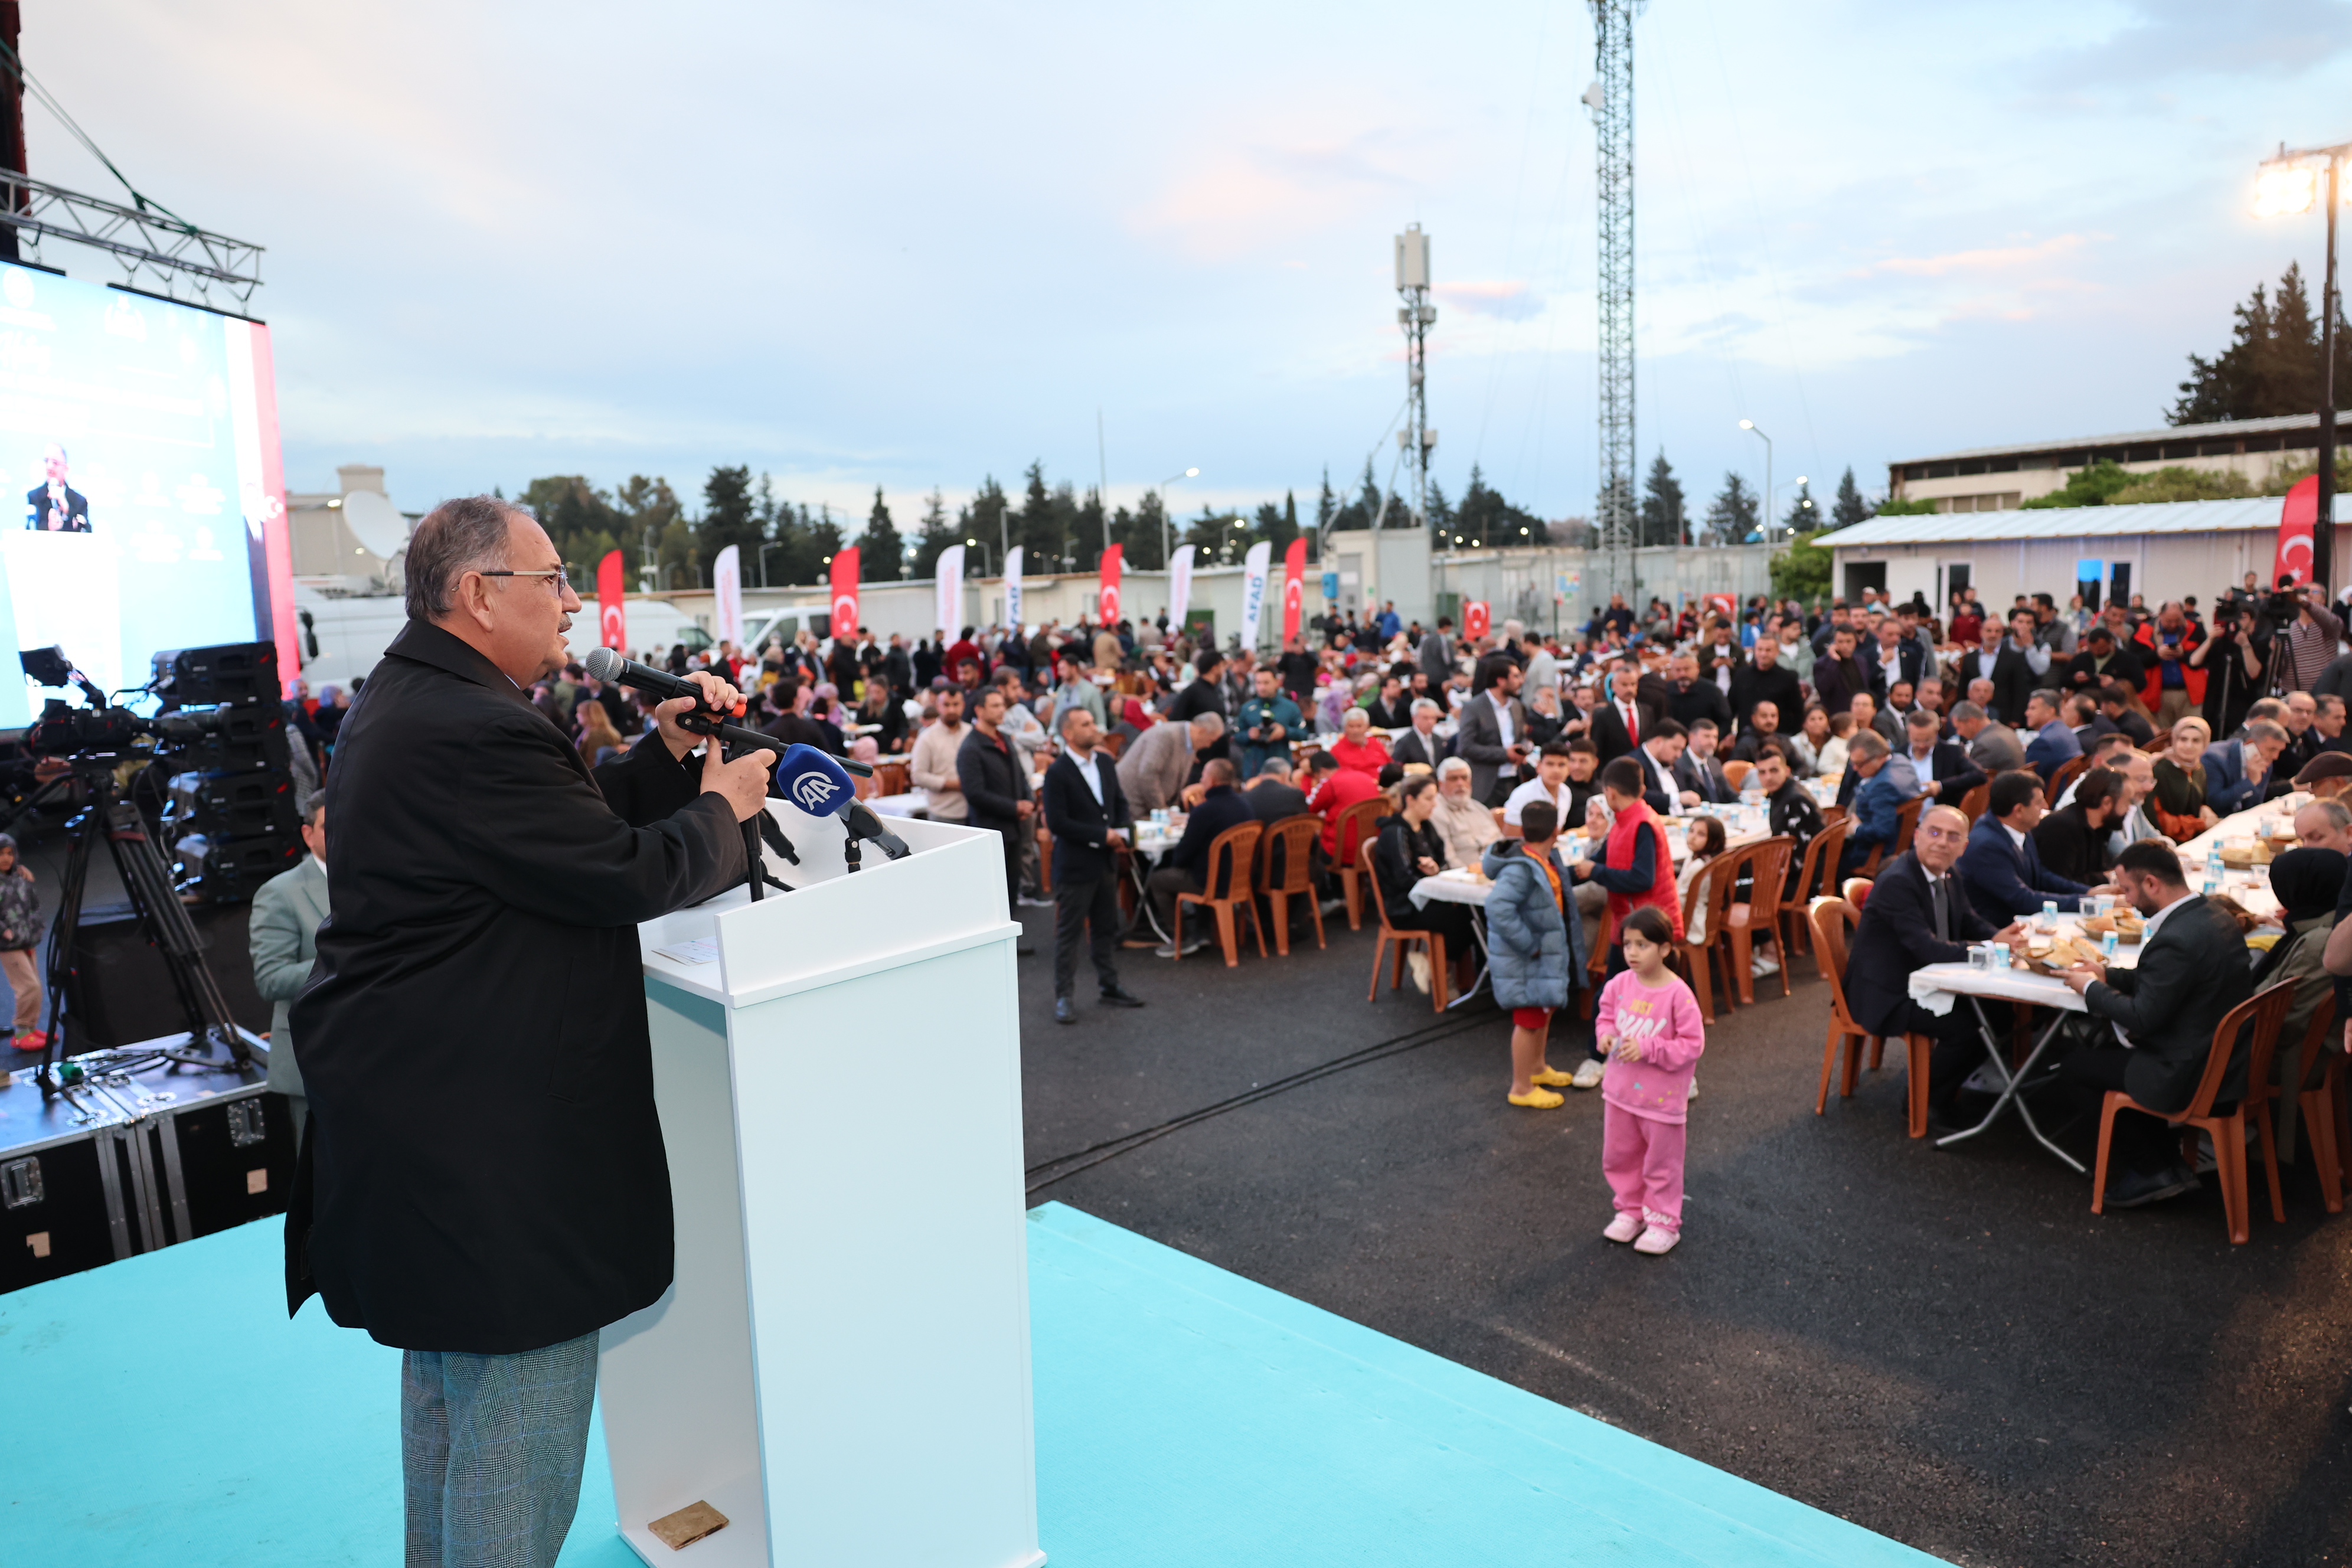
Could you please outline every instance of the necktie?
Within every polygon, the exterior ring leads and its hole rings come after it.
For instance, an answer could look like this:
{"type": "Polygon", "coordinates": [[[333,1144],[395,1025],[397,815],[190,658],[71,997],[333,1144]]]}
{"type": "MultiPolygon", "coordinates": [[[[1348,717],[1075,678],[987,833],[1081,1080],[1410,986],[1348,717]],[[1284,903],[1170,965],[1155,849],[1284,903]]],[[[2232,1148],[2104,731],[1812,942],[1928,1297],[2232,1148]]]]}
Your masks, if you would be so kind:
{"type": "Polygon", "coordinates": [[[1949,923],[1947,885],[1943,879],[1930,880],[1936,933],[1939,940],[1949,941],[1949,923]]]}
{"type": "Polygon", "coordinates": [[[1640,738],[1635,706],[1632,702],[1621,705],[1629,737],[1635,744],[1639,743],[1640,738]]]}

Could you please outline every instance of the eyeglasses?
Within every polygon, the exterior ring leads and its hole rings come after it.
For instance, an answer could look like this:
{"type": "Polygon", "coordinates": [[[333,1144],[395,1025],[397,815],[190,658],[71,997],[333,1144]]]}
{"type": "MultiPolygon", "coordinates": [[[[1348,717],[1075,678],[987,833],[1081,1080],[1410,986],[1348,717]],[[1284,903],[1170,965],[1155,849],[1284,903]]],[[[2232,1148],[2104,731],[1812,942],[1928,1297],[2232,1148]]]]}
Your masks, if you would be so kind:
{"type": "Polygon", "coordinates": [[[559,599],[572,590],[567,572],[562,568],[555,569],[481,571],[478,574],[486,577],[537,577],[552,579],[552,584],[559,599]]]}

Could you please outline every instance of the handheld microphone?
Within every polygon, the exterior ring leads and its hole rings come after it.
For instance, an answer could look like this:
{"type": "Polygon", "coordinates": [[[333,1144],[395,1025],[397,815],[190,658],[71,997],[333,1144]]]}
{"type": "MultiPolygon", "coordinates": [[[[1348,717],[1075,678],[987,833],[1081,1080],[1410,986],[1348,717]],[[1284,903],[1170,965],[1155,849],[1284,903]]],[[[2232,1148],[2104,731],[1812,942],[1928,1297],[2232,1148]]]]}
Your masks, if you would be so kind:
{"type": "Polygon", "coordinates": [[[810,816],[833,816],[843,821],[855,863],[855,846],[860,839],[877,843],[892,860],[909,854],[908,847],[884,826],[880,817],[856,798],[854,783],[840,763],[817,748],[796,742],[785,751],[775,771],[778,786],[784,798],[810,816]]]}
{"type": "MultiPolygon", "coordinates": [[[[598,680],[630,686],[667,700],[689,697],[698,707],[678,717],[680,727],[741,748],[782,752],[786,743],[762,731],[723,721],[706,707],[704,691],[692,682],[642,663],[625,658],[614,649],[601,646],[589,651],[581,662],[585,672],[598,680]]],[[[873,769],[866,763],[851,762],[838,764],[863,776],[870,776],[873,769]]],[[[740,716],[745,704],[739,702],[735,711],[740,716]]]]}

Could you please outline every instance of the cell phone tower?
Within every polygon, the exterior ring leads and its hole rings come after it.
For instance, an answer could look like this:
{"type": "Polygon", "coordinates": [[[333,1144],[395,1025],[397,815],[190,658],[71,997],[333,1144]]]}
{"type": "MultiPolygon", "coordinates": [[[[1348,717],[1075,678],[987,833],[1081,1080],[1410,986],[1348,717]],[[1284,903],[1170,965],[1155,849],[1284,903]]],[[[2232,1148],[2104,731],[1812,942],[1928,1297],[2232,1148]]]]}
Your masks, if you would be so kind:
{"type": "Polygon", "coordinates": [[[1425,395],[1425,342],[1427,331],[1436,319],[1436,307],[1429,302],[1431,279],[1429,237],[1415,222],[1395,238],[1395,284],[1402,301],[1397,316],[1408,342],[1408,413],[1403,428],[1398,430],[1398,441],[1405,459],[1412,464],[1413,481],[1413,523],[1427,528],[1427,482],[1429,459],[1438,437],[1428,426],[1425,395]]]}
{"type": "Polygon", "coordinates": [[[1595,25],[1596,78],[1582,98],[1594,117],[1596,132],[1599,464],[1601,485],[1596,505],[1601,542],[1611,590],[1636,595],[1639,586],[1634,572],[1636,528],[1633,469],[1635,459],[1633,88],[1633,25],[1643,0],[1590,0],[1595,25]]]}

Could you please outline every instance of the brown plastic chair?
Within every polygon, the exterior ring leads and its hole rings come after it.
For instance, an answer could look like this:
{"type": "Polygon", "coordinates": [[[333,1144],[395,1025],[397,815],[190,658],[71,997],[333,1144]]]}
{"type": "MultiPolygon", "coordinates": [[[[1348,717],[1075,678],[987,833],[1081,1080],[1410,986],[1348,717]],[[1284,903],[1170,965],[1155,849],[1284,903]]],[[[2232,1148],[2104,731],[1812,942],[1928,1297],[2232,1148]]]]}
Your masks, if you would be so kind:
{"type": "Polygon", "coordinates": [[[1360,846],[1358,866],[1370,887],[1379,932],[1367,1002],[1375,1000],[1384,959],[1390,960],[1391,990],[1401,989],[1408,950],[1416,943],[1427,951],[1431,972],[1430,992],[1435,1011],[1442,1014],[1448,1006],[1449,959],[1444,936],[1437,931],[1398,929],[1391,924],[1385,907],[1385,900],[1374,867],[1376,844],[1369,839],[1360,846]]]}
{"type": "Polygon", "coordinates": [[[1734,758],[1725,761],[1722,764],[1727,782],[1734,791],[1741,790],[1753,767],[1753,763],[1744,759],[1734,758]]]}
{"type": "Polygon", "coordinates": [[[903,795],[909,792],[910,785],[908,763],[904,761],[885,760],[877,760],[874,765],[873,781],[876,794],[887,795],[903,795]]]}
{"type": "Polygon", "coordinates": [[[1930,797],[1921,794],[1905,803],[1898,812],[1897,832],[1887,851],[1889,858],[1901,855],[1910,848],[1917,824],[1930,797]]]}
{"type": "Polygon", "coordinates": [[[1376,795],[1345,808],[1338,815],[1333,864],[1341,879],[1350,931],[1361,929],[1361,848],[1373,841],[1377,821],[1393,808],[1384,795],[1376,795]]]}
{"type": "Polygon", "coordinates": [[[2172,730],[2168,727],[2156,731],[2148,742],[2139,748],[2144,754],[2159,755],[2171,748],[2172,730]]]}
{"type": "Polygon", "coordinates": [[[2312,1149],[2314,1166],[2321,1186],[2324,1204],[2329,1214],[2343,1210],[2343,1168],[2347,1149],[2352,1149],[2352,1114],[2347,1114],[2347,1055],[2339,1049],[2321,1052],[2322,1060],[2312,1061],[2297,1100],[2305,1140],[2312,1149]]]}
{"type": "Polygon", "coordinates": [[[1115,731],[1104,731],[1100,736],[1098,743],[1103,750],[1107,751],[1114,762],[1118,760],[1127,742],[1127,737],[1115,731]]]}
{"type": "MultiPolygon", "coordinates": [[[[1874,1068],[1881,1040],[1854,1023],[1843,990],[1848,929],[1859,921],[1859,911],[1843,899],[1816,898],[1806,911],[1814,932],[1814,953],[1821,974],[1830,986],[1832,1007],[1816,1106],[1816,1115],[1824,1114],[1832,1072],[1837,1070],[1841,1046],[1845,1047],[1839,1097],[1850,1098],[1853,1093],[1864,1048],[1872,1050],[1874,1068]]],[[[1908,1135],[1916,1140],[1926,1136],[1932,1040],[1926,1035],[1915,1032],[1906,1035],[1907,1079],[1906,1118],[1908,1135]]]]}
{"type": "Polygon", "coordinates": [[[1180,960],[1183,950],[1183,917],[1186,904],[1202,905],[1213,910],[1227,967],[1238,966],[1239,948],[1236,909],[1248,910],[1261,958],[1266,957],[1265,936],[1253,895],[1250,872],[1253,856],[1264,829],[1262,823],[1244,822],[1219,834],[1209,846],[1202,893],[1181,892],[1177,897],[1172,948],[1180,960]]]}
{"type": "MultiPolygon", "coordinates": [[[[1743,1005],[1754,1004],[1753,947],[1759,932],[1778,933],[1789,862],[1794,851],[1794,838],[1778,836],[1745,848],[1741,868],[1750,880],[1749,919],[1744,926],[1727,923],[1732,967],[1743,1005]]],[[[1791,994],[1789,969],[1790,952],[1783,942],[1778,973],[1786,997],[1791,994]]]]}
{"type": "Polygon", "coordinates": [[[1873,884],[1870,879],[1860,877],[1845,879],[1841,887],[1840,892],[1844,900],[1852,904],[1858,916],[1866,904],[1873,884]]]}
{"type": "Polygon", "coordinates": [[[2217,1026],[2203,1072],[2188,1108],[2177,1112],[2156,1111],[2141,1105],[2124,1090],[2108,1090],[2103,1098],[2091,1212],[2103,1214],[2114,1121],[2119,1110],[2137,1110],[2179,1125],[2182,1129],[2185,1152],[2192,1157],[2195,1133],[2203,1131],[2212,1139],[2231,1243],[2242,1245],[2250,1239],[2250,1203],[2246,1173],[2244,1101],[2224,1116],[2214,1112],[2213,1105],[2242,1037],[2251,1029],[2249,1047],[2249,1083],[2266,1078],[2275,1037],[2294,994],[2293,984],[2272,984],[2230,1011],[2217,1026]]]}
{"type": "Polygon", "coordinates": [[[1315,895],[1311,877],[1311,853],[1321,829],[1321,820],[1310,814],[1300,814],[1267,825],[1260,840],[1253,873],[1255,893],[1267,900],[1277,953],[1289,955],[1289,899],[1303,895],[1314,923],[1318,949],[1327,947],[1319,899],[1315,895]],[[1284,871],[1279,881],[1273,880],[1272,870],[1276,847],[1280,847],[1284,871]]]}
{"type": "Polygon", "coordinates": [[[2069,783],[2087,768],[2089,762],[2088,754],[2079,754],[2062,764],[2052,775],[2047,785],[2047,799],[2054,801],[2063,793],[2069,783]]]}
{"type": "MultiPolygon", "coordinates": [[[[2277,1111],[2272,1108],[2288,1093],[2295,1093],[2305,1145],[2312,1150],[2314,1169],[2318,1172],[2324,1202],[2329,1199],[2329,1212],[2341,1212],[2340,1173],[2331,1170],[2335,1150],[2333,1117],[2323,1101],[2319,1120],[2326,1123],[2326,1154],[2312,1117],[2313,1093],[2299,1086],[2274,1086],[2266,1071],[2258,1081],[2251,1074],[2242,1110],[2256,1122],[2274,1222],[2284,1223],[2284,1199],[2273,1129],[2277,1111]]],[[[2298,1060],[2305,1065],[2301,1083],[2324,1091],[2326,1066],[2315,1058],[2341,1055],[2326,1049],[2326,1041],[2337,1029],[2333,985],[2324,976],[2303,984],[2316,984],[2323,989],[2316,1006],[2306,1026],[2298,1060]]]]}
{"type": "Polygon", "coordinates": [[[1972,826],[1989,806],[1990,799],[1990,781],[1974,787],[1964,795],[1958,805],[1959,808],[1968,817],[1972,826]]]}
{"type": "Polygon", "coordinates": [[[1713,1004],[1714,976],[1720,973],[1726,1013],[1735,1010],[1738,999],[1732,970],[1729,912],[1738,869],[1747,854],[1745,850],[1726,852],[1706,867],[1704,876],[1691,884],[1685,896],[1682,925],[1685,934],[1674,940],[1673,957],[1681,961],[1706,1024],[1717,1021],[1713,1004]],[[1704,936],[1693,942],[1686,934],[1696,923],[1704,900],[1704,936]],[[1719,949],[1721,968],[1716,966],[1719,949]]]}
{"type": "Polygon", "coordinates": [[[1849,823],[1830,824],[1809,843],[1793,893],[1781,907],[1786,950],[1793,953],[1810,949],[1810,920],[1807,912],[1811,900],[1818,896],[1833,896],[1835,868],[1850,828],[1849,823]]]}

